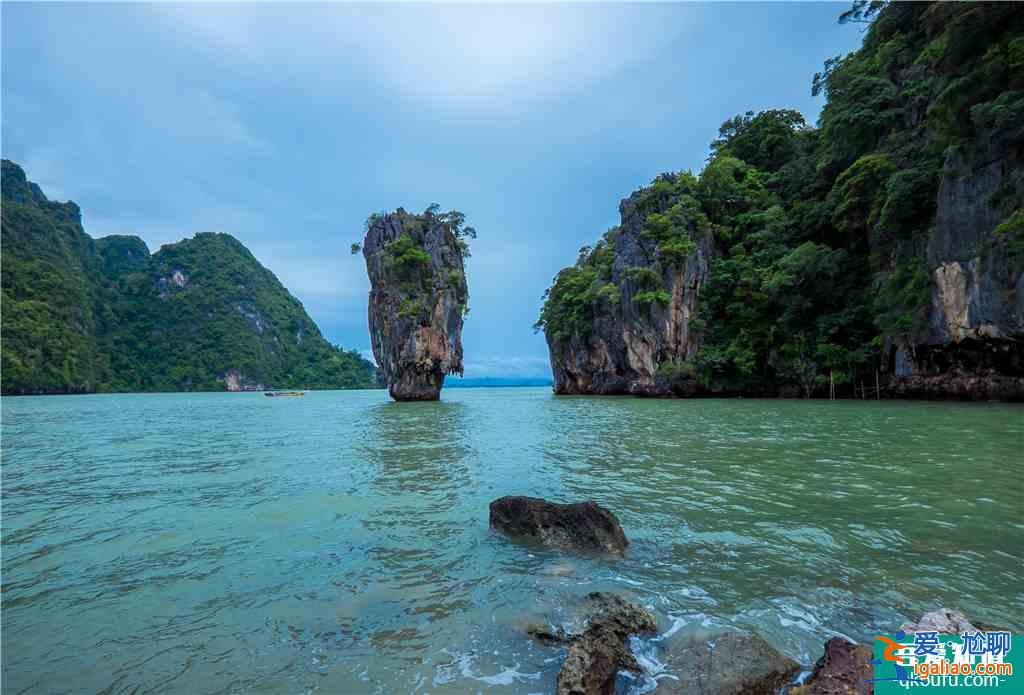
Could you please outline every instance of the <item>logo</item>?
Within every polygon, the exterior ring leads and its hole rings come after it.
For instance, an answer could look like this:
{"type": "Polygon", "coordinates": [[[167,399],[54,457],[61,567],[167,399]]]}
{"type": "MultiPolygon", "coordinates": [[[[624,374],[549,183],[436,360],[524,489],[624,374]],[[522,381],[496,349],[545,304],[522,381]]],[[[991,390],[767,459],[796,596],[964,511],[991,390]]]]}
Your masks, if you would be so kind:
{"type": "Polygon", "coordinates": [[[891,635],[877,635],[874,642],[874,677],[865,681],[874,684],[875,692],[879,694],[904,692],[909,689],[928,688],[927,692],[955,692],[962,688],[998,688],[1007,695],[1024,694],[1024,679],[1013,677],[1013,664],[1010,659],[1012,644],[1011,632],[1005,631],[977,631],[958,634],[941,634],[937,631],[897,632],[891,635]]]}

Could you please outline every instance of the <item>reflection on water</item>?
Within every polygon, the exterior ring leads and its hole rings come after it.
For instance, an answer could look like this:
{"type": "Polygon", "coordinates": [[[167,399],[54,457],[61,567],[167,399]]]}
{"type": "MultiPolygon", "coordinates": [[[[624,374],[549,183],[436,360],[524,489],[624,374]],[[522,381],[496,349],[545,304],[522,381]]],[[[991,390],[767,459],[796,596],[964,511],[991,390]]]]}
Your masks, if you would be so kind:
{"type": "Polygon", "coordinates": [[[420,403],[378,403],[369,408],[365,425],[359,440],[354,443],[356,449],[377,472],[374,480],[375,492],[383,497],[409,495],[403,502],[411,503],[411,513],[421,513],[425,504],[429,509],[445,502],[449,506],[456,501],[454,495],[471,483],[466,461],[472,450],[465,403],[439,401],[420,403]]]}
{"type": "Polygon", "coordinates": [[[615,590],[653,607],[666,630],[753,629],[805,665],[815,661],[824,639],[838,632],[859,640],[939,605],[960,608],[979,621],[1024,628],[1024,594],[1018,576],[1024,549],[1021,409],[1009,406],[913,403],[752,401],[662,401],[621,398],[555,398],[545,389],[448,390],[440,403],[391,404],[382,392],[318,392],[301,399],[267,399],[257,394],[176,394],[4,399],[3,404],[3,684],[12,692],[340,692],[544,692],[552,689],[561,654],[528,642],[522,628],[533,619],[573,624],[579,597],[592,590],[615,590]],[[616,511],[633,543],[621,561],[576,557],[516,546],[487,530],[487,504],[504,494],[531,494],[559,500],[591,498],[616,511]]]}

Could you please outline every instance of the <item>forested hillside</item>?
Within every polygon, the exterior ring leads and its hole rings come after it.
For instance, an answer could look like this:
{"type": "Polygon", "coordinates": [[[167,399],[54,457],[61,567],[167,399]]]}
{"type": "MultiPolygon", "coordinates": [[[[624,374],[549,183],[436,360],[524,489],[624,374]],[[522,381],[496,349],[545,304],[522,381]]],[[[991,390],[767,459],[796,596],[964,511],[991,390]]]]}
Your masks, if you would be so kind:
{"type": "Polygon", "coordinates": [[[145,243],[137,237],[113,236],[94,240],[83,231],[77,205],[49,201],[14,162],[2,161],[2,389],[4,394],[126,391],[220,390],[250,387],[367,388],[375,385],[375,367],[354,351],[345,351],[328,343],[298,301],[235,238],[225,234],[204,234],[164,247],[151,255],[145,243]]]}
{"type": "Polygon", "coordinates": [[[560,393],[678,393],[823,394],[831,382],[847,395],[880,376],[889,395],[1024,399],[1024,14],[1016,3],[856,3],[841,19],[869,24],[861,50],[828,61],[811,86],[827,98],[819,123],[812,128],[798,111],[776,110],[738,115],[722,124],[704,171],[663,174],[621,203],[622,222],[559,274],[545,298],[538,325],[546,333],[560,393]]]}

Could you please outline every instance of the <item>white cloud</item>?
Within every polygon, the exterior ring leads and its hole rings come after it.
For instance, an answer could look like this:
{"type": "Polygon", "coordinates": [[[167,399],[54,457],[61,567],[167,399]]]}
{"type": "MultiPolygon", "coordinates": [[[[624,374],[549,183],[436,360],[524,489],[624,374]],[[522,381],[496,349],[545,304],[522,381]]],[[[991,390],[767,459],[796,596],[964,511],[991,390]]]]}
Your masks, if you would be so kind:
{"type": "Polygon", "coordinates": [[[268,4],[242,6],[224,3],[173,3],[158,6],[160,12],[177,30],[233,52],[237,59],[254,64],[273,63],[282,74],[317,70],[326,88],[340,74],[361,74],[375,83],[386,82],[404,95],[426,100],[504,109],[524,97],[563,96],[567,88],[582,87],[630,65],[649,60],[691,27],[700,8],[694,5],[476,4],[347,4],[306,5],[268,4]]]}
{"type": "Polygon", "coordinates": [[[191,129],[193,135],[211,139],[221,147],[238,148],[256,154],[264,155],[272,154],[273,148],[270,142],[256,135],[244,121],[240,111],[233,102],[206,89],[202,89],[193,93],[189,104],[192,117],[191,129]]]}
{"type": "Polygon", "coordinates": [[[259,241],[252,244],[250,248],[255,256],[278,277],[282,284],[298,297],[307,297],[318,300],[329,299],[361,299],[365,302],[369,289],[369,285],[362,256],[351,256],[348,248],[321,247],[322,253],[315,256],[308,255],[308,250],[297,245],[275,244],[259,241]]]}

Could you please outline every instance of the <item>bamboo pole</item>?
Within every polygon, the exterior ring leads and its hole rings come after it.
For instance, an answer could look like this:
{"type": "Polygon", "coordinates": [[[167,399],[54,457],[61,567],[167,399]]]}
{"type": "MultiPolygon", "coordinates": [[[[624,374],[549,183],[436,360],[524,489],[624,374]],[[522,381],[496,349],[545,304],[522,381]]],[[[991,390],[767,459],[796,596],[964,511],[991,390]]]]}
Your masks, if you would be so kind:
{"type": "Polygon", "coordinates": [[[876,379],[876,400],[880,400],[879,376],[879,371],[876,367],[875,373],[876,379]]]}

